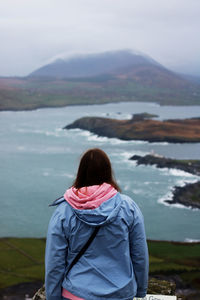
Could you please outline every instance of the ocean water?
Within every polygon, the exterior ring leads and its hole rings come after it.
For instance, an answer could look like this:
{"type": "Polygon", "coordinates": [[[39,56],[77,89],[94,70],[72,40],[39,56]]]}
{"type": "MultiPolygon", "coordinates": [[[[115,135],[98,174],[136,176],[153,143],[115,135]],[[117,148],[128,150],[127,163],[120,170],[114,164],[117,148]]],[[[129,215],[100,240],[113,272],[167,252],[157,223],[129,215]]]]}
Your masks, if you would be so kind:
{"type": "Polygon", "coordinates": [[[164,200],[171,198],[173,187],[200,180],[198,177],[176,169],[159,169],[154,166],[136,166],[135,162],[128,160],[134,154],[142,155],[153,153],[161,154],[170,157],[184,159],[200,159],[200,143],[188,144],[150,143],[143,141],[123,141],[113,138],[99,137],[89,132],[78,129],[66,130],[61,129],[81,116],[106,116],[121,119],[130,118],[133,113],[147,112],[157,114],[159,119],[179,118],[200,117],[200,106],[182,107],[159,106],[153,103],[126,103],[86,106],[75,106],[51,109],[41,109],[33,111],[12,112],[10,111],[0,112],[0,168],[1,172],[0,183],[0,199],[1,203],[0,216],[0,237],[45,237],[48,224],[53,208],[47,207],[50,203],[63,194],[72,183],[78,167],[80,156],[87,148],[98,147],[106,151],[111,160],[116,178],[124,193],[129,195],[140,207],[144,216],[147,238],[152,239],[187,241],[200,240],[199,222],[200,218],[200,210],[182,207],[182,205],[168,205],[164,200]]]}

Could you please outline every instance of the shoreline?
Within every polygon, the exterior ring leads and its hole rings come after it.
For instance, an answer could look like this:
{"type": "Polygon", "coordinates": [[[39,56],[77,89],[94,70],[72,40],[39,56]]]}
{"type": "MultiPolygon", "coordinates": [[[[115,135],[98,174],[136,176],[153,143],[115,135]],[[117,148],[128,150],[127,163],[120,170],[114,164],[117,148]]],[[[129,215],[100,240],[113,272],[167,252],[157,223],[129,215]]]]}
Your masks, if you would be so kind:
{"type": "Polygon", "coordinates": [[[167,104],[163,104],[158,102],[152,101],[137,101],[139,100],[133,101],[127,101],[115,100],[117,101],[100,102],[101,101],[94,103],[82,103],[82,102],[78,104],[76,103],[72,103],[60,105],[48,105],[50,106],[43,105],[45,106],[40,105],[35,107],[27,107],[25,106],[21,108],[5,108],[1,109],[0,107],[0,112],[18,112],[35,111],[41,109],[50,109],[63,108],[71,106],[85,106],[102,105],[109,104],[128,103],[153,104],[157,105],[161,107],[165,107],[169,106],[174,107],[174,106],[181,107],[190,107],[188,106],[196,107],[194,106],[200,107],[200,102],[198,106],[198,104],[190,104],[192,103],[184,104],[180,104],[174,103],[176,104],[171,103],[167,104]]]}

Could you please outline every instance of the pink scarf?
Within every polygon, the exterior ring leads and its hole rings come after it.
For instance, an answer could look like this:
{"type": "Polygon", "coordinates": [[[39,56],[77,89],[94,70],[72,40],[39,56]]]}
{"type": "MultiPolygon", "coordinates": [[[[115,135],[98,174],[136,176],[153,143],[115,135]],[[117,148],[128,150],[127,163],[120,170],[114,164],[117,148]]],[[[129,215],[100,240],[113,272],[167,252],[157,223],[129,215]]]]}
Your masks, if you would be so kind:
{"type": "Polygon", "coordinates": [[[100,185],[96,185],[85,187],[83,187],[79,189],[77,189],[74,187],[72,187],[65,192],[64,197],[65,199],[73,208],[78,209],[94,209],[100,206],[102,203],[116,195],[117,191],[114,187],[107,183],[104,183],[100,185]]]}

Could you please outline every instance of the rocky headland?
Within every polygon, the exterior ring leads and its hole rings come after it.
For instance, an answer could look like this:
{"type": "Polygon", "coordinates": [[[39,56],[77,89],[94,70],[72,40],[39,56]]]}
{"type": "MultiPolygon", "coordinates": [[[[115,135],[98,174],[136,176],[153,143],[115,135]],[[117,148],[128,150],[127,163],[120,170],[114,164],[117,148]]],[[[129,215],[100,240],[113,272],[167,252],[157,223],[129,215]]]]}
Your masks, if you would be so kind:
{"type": "Polygon", "coordinates": [[[154,165],[159,168],[174,168],[179,169],[184,171],[195,175],[200,176],[200,160],[182,160],[167,158],[162,156],[156,155],[149,155],[143,156],[135,155],[131,157],[130,160],[134,160],[137,161],[137,165],[154,165]]]}
{"type": "MultiPolygon", "coordinates": [[[[179,160],[167,158],[159,156],[150,155],[142,156],[135,155],[130,158],[131,160],[135,160],[137,161],[137,165],[154,165],[160,168],[174,168],[179,169],[192,174],[200,176],[200,161],[198,160],[179,160]]],[[[166,200],[167,203],[172,204],[181,204],[188,207],[200,209],[200,181],[199,181],[195,183],[189,183],[182,187],[175,186],[173,190],[173,199],[171,200],[166,200]]]]}
{"type": "Polygon", "coordinates": [[[189,183],[182,187],[175,186],[173,190],[173,199],[171,200],[166,200],[164,201],[170,204],[181,204],[185,206],[190,207],[195,209],[196,208],[200,209],[200,181],[199,181],[195,183],[189,183]]]}
{"type": "Polygon", "coordinates": [[[195,143],[200,142],[200,118],[182,119],[174,119],[161,121],[159,120],[152,120],[150,115],[143,113],[145,114],[139,114],[133,115],[132,119],[128,120],[120,120],[108,118],[98,117],[85,117],[81,118],[70,124],[64,127],[64,129],[72,129],[77,128],[87,130],[100,136],[105,136],[109,138],[118,138],[124,140],[142,140],[150,142],[158,142],[181,143],[195,143]]]}

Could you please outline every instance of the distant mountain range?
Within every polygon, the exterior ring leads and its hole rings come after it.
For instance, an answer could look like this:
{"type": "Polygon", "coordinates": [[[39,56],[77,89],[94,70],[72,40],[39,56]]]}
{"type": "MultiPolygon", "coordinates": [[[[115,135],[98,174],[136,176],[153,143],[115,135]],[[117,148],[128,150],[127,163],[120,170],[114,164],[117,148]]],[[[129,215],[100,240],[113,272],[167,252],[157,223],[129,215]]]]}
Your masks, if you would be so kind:
{"type": "Polygon", "coordinates": [[[65,59],[59,59],[40,68],[23,78],[0,78],[0,110],[9,109],[19,110],[20,109],[32,109],[40,107],[54,107],[70,105],[106,103],[112,102],[133,101],[156,102],[162,105],[200,105],[200,82],[190,76],[178,74],[169,70],[148,56],[143,54],[127,50],[120,50],[95,54],[81,55],[65,59]]]}

